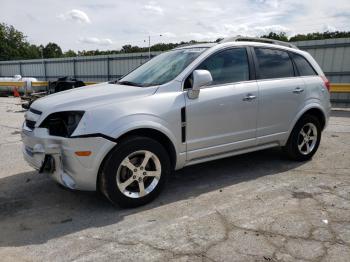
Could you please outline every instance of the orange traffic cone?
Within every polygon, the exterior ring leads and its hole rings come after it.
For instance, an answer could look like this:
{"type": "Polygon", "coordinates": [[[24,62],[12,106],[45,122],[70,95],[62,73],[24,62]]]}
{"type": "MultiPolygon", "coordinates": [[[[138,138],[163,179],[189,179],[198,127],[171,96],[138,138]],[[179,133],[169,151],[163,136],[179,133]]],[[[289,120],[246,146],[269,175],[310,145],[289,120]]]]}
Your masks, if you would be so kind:
{"type": "Polygon", "coordinates": [[[17,87],[14,87],[13,93],[14,97],[20,97],[20,95],[17,89],[17,87]]]}

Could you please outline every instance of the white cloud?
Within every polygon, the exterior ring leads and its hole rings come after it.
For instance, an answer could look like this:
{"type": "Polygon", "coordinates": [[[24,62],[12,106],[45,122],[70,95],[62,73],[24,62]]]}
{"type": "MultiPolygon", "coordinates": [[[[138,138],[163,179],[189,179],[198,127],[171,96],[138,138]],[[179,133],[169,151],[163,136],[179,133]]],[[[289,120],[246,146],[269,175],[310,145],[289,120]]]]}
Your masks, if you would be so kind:
{"type": "Polygon", "coordinates": [[[280,0],[256,0],[257,3],[266,5],[268,7],[278,8],[280,4],[280,0]]]}
{"type": "Polygon", "coordinates": [[[240,35],[241,36],[253,36],[251,37],[260,36],[266,34],[270,32],[280,33],[281,32],[286,32],[288,36],[291,34],[291,30],[289,28],[279,25],[257,26],[251,26],[247,24],[234,25],[230,24],[226,24],[214,31],[207,32],[203,33],[197,32],[188,33],[187,36],[195,40],[207,41],[211,41],[223,37],[232,37],[240,35]]]}
{"type": "Polygon", "coordinates": [[[326,31],[333,32],[337,31],[337,28],[333,26],[326,24],[328,25],[324,25],[323,27],[323,31],[326,31]]]}
{"type": "Polygon", "coordinates": [[[55,42],[64,50],[98,49],[105,50],[120,47],[126,44],[147,46],[148,42],[143,42],[151,34],[151,43],[163,42],[167,43],[194,40],[206,40],[213,41],[220,37],[228,37],[238,35],[256,36],[274,31],[286,31],[290,35],[301,33],[320,32],[326,30],[350,30],[350,0],[319,1],[313,0],[215,0],[170,0],[166,1],[156,0],[139,0],[135,1],[125,0],[102,0],[96,1],[88,0],[68,0],[52,1],[48,4],[37,5],[38,0],[18,0],[4,1],[0,0],[2,4],[0,10],[1,21],[14,26],[28,36],[28,41],[37,45],[55,42]],[[51,14],[61,14],[59,19],[51,14]],[[63,23],[61,19],[67,21],[63,23]],[[160,33],[164,37],[159,37],[160,33]]]}
{"type": "Polygon", "coordinates": [[[63,20],[68,20],[80,23],[84,23],[87,24],[91,23],[91,21],[87,14],[84,12],[80,10],[74,9],[71,10],[63,14],[59,14],[61,15],[57,16],[63,20]]]}
{"type": "Polygon", "coordinates": [[[163,15],[164,11],[163,12],[163,7],[162,9],[159,5],[158,6],[156,2],[152,1],[147,4],[143,6],[143,9],[148,12],[159,15],[163,15]]]}
{"type": "Polygon", "coordinates": [[[176,34],[169,32],[166,32],[159,34],[163,36],[163,37],[170,38],[175,38],[176,36],[176,34]]]}
{"type": "Polygon", "coordinates": [[[90,44],[104,46],[112,45],[113,43],[113,41],[111,39],[107,38],[102,38],[102,39],[94,37],[84,37],[79,39],[79,43],[88,44],[90,44]]]}
{"type": "Polygon", "coordinates": [[[288,34],[291,32],[291,29],[288,28],[284,26],[278,25],[270,25],[266,26],[258,26],[254,27],[255,34],[258,35],[269,34],[267,33],[272,32],[279,33],[284,32],[288,34]]]}

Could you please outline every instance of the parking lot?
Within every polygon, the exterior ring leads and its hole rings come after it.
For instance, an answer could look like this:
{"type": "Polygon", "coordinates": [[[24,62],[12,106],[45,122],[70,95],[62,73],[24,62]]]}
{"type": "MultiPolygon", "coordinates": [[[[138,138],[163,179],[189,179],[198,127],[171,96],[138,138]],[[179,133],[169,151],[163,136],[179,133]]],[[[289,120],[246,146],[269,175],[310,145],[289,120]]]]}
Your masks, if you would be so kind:
{"type": "Polygon", "coordinates": [[[166,189],[153,203],[137,209],[118,209],[95,193],[69,191],[59,186],[48,177],[39,174],[27,165],[21,155],[20,127],[23,120],[23,114],[17,98],[0,98],[0,261],[7,261],[196,261],[350,261],[350,110],[333,110],[329,125],[323,135],[321,145],[313,160],[305,163],[297,163],[286,160],[278,148],[229,158],[186,168],[175,173],[170,180],[166,189]]]}

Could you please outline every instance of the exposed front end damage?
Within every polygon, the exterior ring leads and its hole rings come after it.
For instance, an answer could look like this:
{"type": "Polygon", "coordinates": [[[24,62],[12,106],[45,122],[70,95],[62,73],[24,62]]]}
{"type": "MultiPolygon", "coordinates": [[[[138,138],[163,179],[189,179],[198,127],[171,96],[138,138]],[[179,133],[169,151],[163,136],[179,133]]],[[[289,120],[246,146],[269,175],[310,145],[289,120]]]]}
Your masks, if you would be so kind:
{"type": "Polygon", "coordinates": [[[92,191],[96,190],[96,181],[99,167],[107,153],[117,144],[105,138],[99,137],[69,138],[49,135],[48,129],[44,128],[36,128],[30,131],[24,123],[22,131],[23,149],[22,149],[25,160],[34,168],[45,174],[52,177],[56,181],[66,187],[71,189],[75,189],[92,191]],[[87,156],[80,156],[75,153],[88,151],[92,153],[87,156]]]}

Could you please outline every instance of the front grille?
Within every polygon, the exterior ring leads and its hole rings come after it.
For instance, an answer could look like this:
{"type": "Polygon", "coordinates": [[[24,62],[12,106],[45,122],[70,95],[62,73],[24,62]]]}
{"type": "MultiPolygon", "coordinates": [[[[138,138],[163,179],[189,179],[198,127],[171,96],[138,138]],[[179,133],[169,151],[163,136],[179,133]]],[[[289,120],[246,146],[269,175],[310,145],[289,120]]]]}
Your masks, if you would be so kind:
{"type": "Polygon", "coordinates": [[[26,120],[26,126],[31,129],[34,129],[36,122],[31,120],[26,120]]]}

